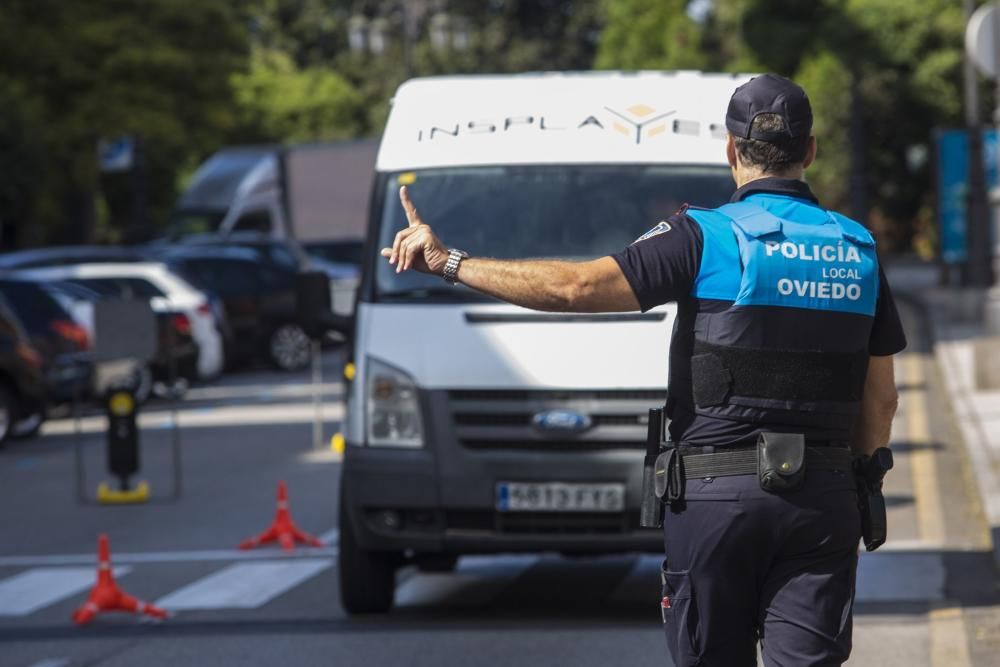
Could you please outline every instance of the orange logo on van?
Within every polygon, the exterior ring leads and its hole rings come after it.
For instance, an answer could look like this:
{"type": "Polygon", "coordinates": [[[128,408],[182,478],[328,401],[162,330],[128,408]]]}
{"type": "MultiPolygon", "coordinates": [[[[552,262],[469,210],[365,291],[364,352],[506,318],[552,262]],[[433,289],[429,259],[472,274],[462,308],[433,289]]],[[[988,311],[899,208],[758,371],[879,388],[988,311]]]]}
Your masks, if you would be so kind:
{"type": "Polygon", "coordinates": [[[662,120],[674,114],[674,110],[656,115],[656,109],[641,103],[626,108],[624,113],[608,107],[604,108],[619,119],[613,122],[612,127],[621,134],[627,137],[634,137],[635,143],[639,144],[643,138],[649,138],[666,132],[668,124],[662,120]]]}

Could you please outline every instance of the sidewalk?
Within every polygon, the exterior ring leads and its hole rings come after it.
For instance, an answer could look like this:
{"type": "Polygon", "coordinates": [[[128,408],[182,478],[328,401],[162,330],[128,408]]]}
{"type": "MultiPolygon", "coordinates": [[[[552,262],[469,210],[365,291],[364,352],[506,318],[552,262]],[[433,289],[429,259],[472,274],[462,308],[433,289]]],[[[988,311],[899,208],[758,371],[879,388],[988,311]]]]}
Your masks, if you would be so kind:
{"type": "Polygon", "coordinates": [[[969,298],[958,289],[938,287],[938,269],[935,265],[908,263],[888,264],[885,271],[897,299],[907,299],[922,305],[933,341],[933,350],[950,397],[951,407],[973,469],[983,512],[991,533],[994,560],[1000,568],[1000,389],[983,389],[976,385],[976,345],[987,339],[983,322],[971,321],[966,312],[969,298]]]}

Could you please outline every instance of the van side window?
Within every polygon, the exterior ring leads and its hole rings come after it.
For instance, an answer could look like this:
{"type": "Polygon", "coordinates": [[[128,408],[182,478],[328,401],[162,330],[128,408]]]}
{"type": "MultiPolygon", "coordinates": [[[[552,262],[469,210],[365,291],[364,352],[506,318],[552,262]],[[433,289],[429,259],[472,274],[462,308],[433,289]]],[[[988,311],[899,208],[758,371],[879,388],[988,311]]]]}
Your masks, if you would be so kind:
{"type": "Polygon", "coordinates": [[[258,209],[246,212],[238,218],[233,227],[233,231],[247,231],[265,233],[270,233],[272,228],[271,215],[269,209],[258,209]]]}

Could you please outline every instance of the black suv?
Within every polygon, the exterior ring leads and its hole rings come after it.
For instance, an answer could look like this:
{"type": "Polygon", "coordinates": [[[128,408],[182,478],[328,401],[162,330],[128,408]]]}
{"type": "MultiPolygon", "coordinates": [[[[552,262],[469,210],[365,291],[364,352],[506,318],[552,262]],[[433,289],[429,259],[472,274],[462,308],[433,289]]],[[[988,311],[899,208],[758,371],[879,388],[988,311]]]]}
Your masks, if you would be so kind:
{"type": "Polygon", "coordinates": [[[0,297],[22,326],[28,337],[32,346],[41,356],[46,399],[51,403],[64,403],[88,394],[93,381],[94,365],[89,355],[90,341],[87,333],[55,298],[45,290],[43,284],[28,280],[6,277],[0,279],[0,297]]]}
{"type": "Polygon", "coordinates": [[[242,245],[202,242],[156,248],[156,258],[193,285],[220,298],[225,312],[226,327],[223,333],[226,360],[229,367],[261,358],[268,359],[281,369],[296,370],[305,367],[309,360],[309,340],[297,321],[296,282],[301,260],[279,241],[242,245]]]}
{"type": "Polygon", "coordinates": [[[31,345],[27,335],[19,321],[7,306],[0,299],[0,445],[13,435],[19,422],[32,421],[31,431],[35,431],[41,424],[44,413],[44,387],[42,371],[43,361],[41,356],[31,345]]]}

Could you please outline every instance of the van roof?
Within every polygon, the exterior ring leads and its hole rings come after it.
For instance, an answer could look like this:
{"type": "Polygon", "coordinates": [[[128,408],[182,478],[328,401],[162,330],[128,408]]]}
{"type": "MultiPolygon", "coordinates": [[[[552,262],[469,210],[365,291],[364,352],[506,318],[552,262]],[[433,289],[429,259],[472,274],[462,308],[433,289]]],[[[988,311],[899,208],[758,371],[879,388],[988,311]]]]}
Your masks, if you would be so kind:
{"type": "Polygon", "coordinates": [[[553,72],[510,75],[428,77],[409,80],[397,89],[377,159],[377,171],[390,171],[466,165],[573,163],[639,163],[724,164],[725,112],[734,89],[752,76],[748,74],[708,74],[689,71],[667,72],[642,71],[638,72],[553,72]]]}

